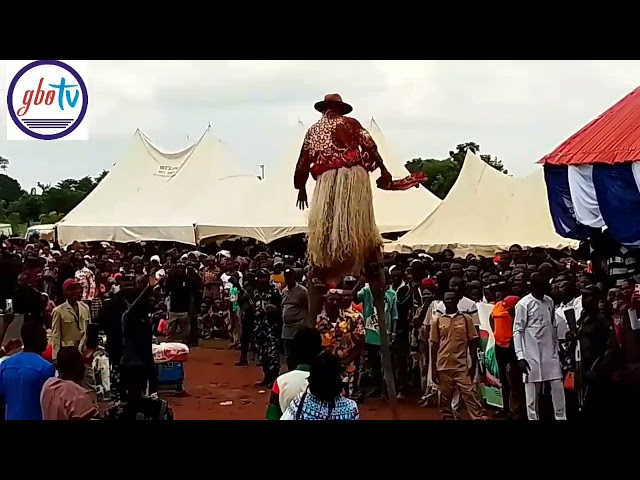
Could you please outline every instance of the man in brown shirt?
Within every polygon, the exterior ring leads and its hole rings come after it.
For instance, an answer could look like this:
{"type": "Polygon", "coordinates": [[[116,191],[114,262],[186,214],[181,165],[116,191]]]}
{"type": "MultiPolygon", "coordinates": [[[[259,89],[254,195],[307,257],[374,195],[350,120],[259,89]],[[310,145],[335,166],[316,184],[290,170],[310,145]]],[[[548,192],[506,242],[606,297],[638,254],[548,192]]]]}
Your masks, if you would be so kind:
{"type": "MultiPolygon", "coordinates": [[[[67,301],[55,308],[52,313],[52,327],[50,341],[52,348],[53,360],[57,360],[58,354],[63,347],[71,346],[76,348],[84,355],[87,337],[87,324],[91,322],[90,309],[81,299],[83,292],[82,286],[76,279],[66,279],[63,285],[63,290],[67,301]]],[[[90,364],[86,364],[83,386],[92,392],[95,392],[95,376],[90,364]]]]}
{"type": "Polygon", "coordinates": [[[458,389],[472,419],[476,420],[485,419],[483,408],[478,399],[472,381],[476,371],[477,361],[476,348],[478,337],[471,315],[459,313],[457,306],[458,300],[454,291],[447,291],[444,297],[445,313],[438,316],[431,325],[430,330],[432,376],[434,383],[439,386],[441,411],[443,419],[450,420],[454,418],[451,405],[454,391],[458,389]],[[469,350],[471,361],[468,365],[467,356],[469,350]]]}
{"type": "Polygon", "coordinates": [[[69,279],[64,282],[63,288],[67,301],[55,308],[52,313],[52,328],[50,342],[53,348],[53,359],[56,360],[58,353],[62,347],[69,346],[73,346],[83,351],[86,339],[87,324],[90,322],[90,314],[88,306],[80,300],[82,296],[82,287],[80,283],[73,279],[69,279]]]}

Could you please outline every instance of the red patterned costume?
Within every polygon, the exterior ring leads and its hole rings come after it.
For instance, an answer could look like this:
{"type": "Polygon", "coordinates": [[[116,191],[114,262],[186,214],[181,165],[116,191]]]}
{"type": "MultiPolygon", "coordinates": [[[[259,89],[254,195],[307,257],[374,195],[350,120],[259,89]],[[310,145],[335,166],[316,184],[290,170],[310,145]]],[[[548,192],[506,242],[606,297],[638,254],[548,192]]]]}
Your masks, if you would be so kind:
{"type": "Polygon", "coordinates": [[[302,209],[307,204],[306,183],[310,173],[316,182],[310,205],[308,229],[308,252],[311,265],[320,270],[325,278],[338,279],[347,274],[359,275],[366,262],[378,260],[381,250],[382,240],[376,225],[373,209],[372,191],[369,174],[377,168],[381,169],[381,176],[377,181],[378,188],[389,190],[403,190],[417,186],[425,180],[425,175],[414,174],[401,180],[394,181],[384,165],[375,142],[369,133],[356,119],[343,116],[353,110],[336,94],[325,96],[325,100],[317,103],[314,108],[323,113],[322,118],[308,129],[294,175],[294,187],[299,190],[298,203],[302,209]]]}

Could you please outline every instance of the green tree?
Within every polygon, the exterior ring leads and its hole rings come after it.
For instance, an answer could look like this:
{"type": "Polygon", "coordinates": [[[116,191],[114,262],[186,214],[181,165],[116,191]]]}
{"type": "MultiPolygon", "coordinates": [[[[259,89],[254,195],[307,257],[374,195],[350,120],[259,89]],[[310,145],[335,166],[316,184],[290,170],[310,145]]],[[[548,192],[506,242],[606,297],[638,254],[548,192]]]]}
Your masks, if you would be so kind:
{"type": "Polygon", "coordinates": [[[103,171],[95,180],[88,176],[80,179],[66,179],[59,182],[54,186],[39,183],[38,186],[41,190],[41,196],[43,204],[43,211],[40,213],[56,212],[56,215],[63,215],[69,212],[79,204],[87,194],[89,194],[106,175],[107,171],[103,171]]]}
{"type": "MultiPolygon", "coordinates": [[[[409,161],[404,165],[410,173],[422,172],[427,175],[427,181],[422,185],[440,198],[444,199],[456,181],[461,169],[468,150],[475,154],[480,153],[480,145],[474,142],[466,142],[456,146],[455,150],[449,151],[449,157],[443,160],[415,158],[409,161]]],[[[500,160],[488,154],[481,154],[480,158],[486,163],[504,174],[509,174],[500,160]]]]}
{"type": "Polygon", "coordinates": [[[20,198],[20,199],[10,204],[7,210],[9,214],[17,214],[21,223],[25,223],[29,226],[33,223],[37,223],[42,212],[43,204],[42,199],[37,195],[31,195],[25,192],[20,198]]]}
{"type": "Polygon", "coordinates": [[[2,200],[0,200],[0,223],[8,223],[8,214],[6,206],[6,202],[2,200]]]}
{"type": "Polygon", "coordinates": [[[477,143],[473,142],[468,142],[457,145],[455,151],[450,151],[448,156],[462,166],[468,150],[475,154],[476,154],[480,151],[480,147],[477,143]]]}
{"type": "Polygon", "coordinates": [[[102,170],[102,171],[98,176],[94,178],[94,188],[104,179],[109,172],[106,170],[102,170]]]}
{"type": "Polygon", "coordinates": [[[7,170],[9,163],[9,159],[0,155],[0,170],[5,171],[7,170]]]}
{"type": "Polygon", "coordinates": [[[0,200],[7,202],[7,204],[14,202],[21,198],[24,192],[21,186],[18,181],[11,177],[5,174],[0,174],[0,200]]]}
{"type": "Polygon", "coordinates": [[[422,172],[427,175],[427,179],[423,185],[429,190],[437,196],[442,199],[444,198],[455,181],[460,171],[460,166],[453,160],[449,158],[444,160],[416,158],[406,163],[405,166],[409,172],[413,173],[418,172],[422,172]]]}
{"type": "Polygon", "coordinates": [[[509,174],[508,170],[505,168],[501,160],[500,161],[497,157],[493,157],[490,155],[486,155],[482,154],[484,155],[480,155],[480,157],[483,161],[497,170],[507,175],[509,174]]]}
{"type": "Polygon", "coordinates": [[[54,185],[38,182],[37,187],[28,192],[24,191],[16,180],[4,174],[0,174],[0,223],[11,223],[15,232],[23,232],[26,227],[33,224],[56,223],[62,219],[64,215],[77,206],[97,185],[108,174],[104,169],[97,177],[93,178],[87,176],[79,179],[67,179],[60,181],[54,185]]]}

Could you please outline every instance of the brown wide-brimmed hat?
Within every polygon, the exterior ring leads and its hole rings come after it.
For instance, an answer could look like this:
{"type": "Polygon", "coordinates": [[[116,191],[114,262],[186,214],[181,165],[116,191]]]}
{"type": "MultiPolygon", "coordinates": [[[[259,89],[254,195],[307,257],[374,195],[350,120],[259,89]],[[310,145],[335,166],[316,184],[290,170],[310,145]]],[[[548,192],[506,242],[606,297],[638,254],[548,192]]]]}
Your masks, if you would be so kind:
{"type": "Polygon", "coordinates": [[[320,112],[324,112],[329,106],[333,110],[342,115],[345,115],[349,113],[353,110],[352,106],[344,102],[339,94],[335,93],[325,95],[324,100],[317,102],[314,106],[315,109],[320,112]]]}

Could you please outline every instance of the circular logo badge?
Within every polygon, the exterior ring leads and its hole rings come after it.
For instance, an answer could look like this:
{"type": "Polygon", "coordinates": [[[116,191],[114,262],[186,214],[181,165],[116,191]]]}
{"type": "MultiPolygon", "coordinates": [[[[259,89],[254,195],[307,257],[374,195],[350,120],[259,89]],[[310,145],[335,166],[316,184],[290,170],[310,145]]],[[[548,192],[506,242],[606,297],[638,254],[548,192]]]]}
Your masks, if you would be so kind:
{"type": "Polygon", "coordinates": [[[78,72],[66,63],[55,60],[39,60],[28,64],[18,71],[9,85],[7,96],[8,111],[15,125],[24,133],[33,138],[41,140],[54,140],[62,138],[73,132],[81,123],[86,115],[88,104],[88,94],[86,84],[78,72]]]}

